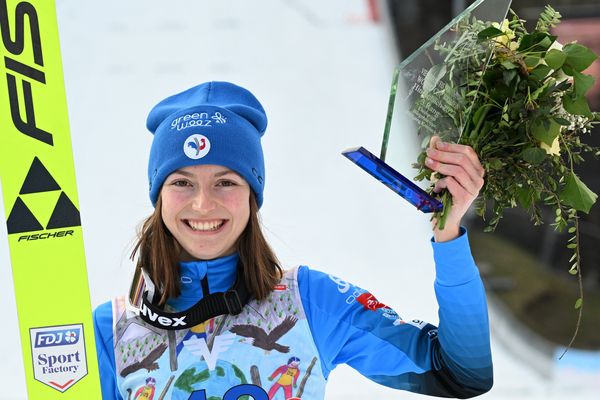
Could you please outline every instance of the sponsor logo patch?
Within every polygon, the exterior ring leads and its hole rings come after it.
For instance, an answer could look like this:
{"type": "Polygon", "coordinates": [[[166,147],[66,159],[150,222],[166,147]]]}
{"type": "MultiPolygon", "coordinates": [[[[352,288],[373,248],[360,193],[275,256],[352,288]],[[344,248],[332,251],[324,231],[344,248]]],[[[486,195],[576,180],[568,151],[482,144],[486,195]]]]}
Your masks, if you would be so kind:
{"type": "Polygon", "coordinates": [[[397,324],[406,324],[411,325],[419,329],[423,329],[427,324],[427,322],[418,319],[414,319],[409,321],[399,320],[401,321],[397,324]]]}
{"type": "Polygon", "coordinates": [[[67,325],[35,328],[30,328],[30,340],[34,370],[34,378],[62,393],[74,385],[80,380],[87,375],[87,364],[82,324],[67,325]]]}
{"type": "Polygon", "coordinates": [[[365,292],[356,298],[356,301],[363,305],[363,307],[367,310],[375,311],[381,308],[384,308],[388,309],[389,307],[384,304],[379,302],[371,293],[365,292]]]}
{"type": "Polygon", "coordinates": [[[211,115],[205,112],[195,112],[193,113],[184,115],[179,117],[175,119],[171,122],[171,130],[175,129],[179,131],[189,128],[196,127],[212,127],[216,124],[226,124],[228,119],[224,115],[219,112],[215,112],[211,115]]]}
{"type": "Polygon", "coordinates": [[[199,134],[195,134],[190,136],[185,140],[183,148],[184,152],[188,158],[196,160],[202,158],[208,154],[210,150],[210,142],[207,137],[199,134]]]}

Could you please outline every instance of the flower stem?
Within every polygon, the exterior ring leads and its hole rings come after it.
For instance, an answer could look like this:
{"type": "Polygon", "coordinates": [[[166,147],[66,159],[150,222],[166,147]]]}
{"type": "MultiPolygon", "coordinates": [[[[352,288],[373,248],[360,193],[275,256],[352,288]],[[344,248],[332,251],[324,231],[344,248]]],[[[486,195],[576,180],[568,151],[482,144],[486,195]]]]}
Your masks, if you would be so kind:
{"type": "Polygon", "coordinates": [[[440,200],[443,205],[443,210],[434,214],[434,218],[436,218],[436,226],[439,230],[443,230],[445,226],[448,216],[451,210],[452,204],[452,196],[448,190],[444,189],[444,190],[440,196],[440,200]]]}
{"type": "Polygon", "coordinates": [[[579,296],[580,303],[578,315],[575,330],[571,339],[569,343],[562,354],[558,357],[559,361],[567,352],[570,349],[576,338],[581,324],[583,309],[583,288],[581,266],[580,260],[579,243],[580,238],[579,233],[579,228],[578,217],[575,217],[576,241],[577,245],[576,250],[576,259],[578,280],[579,290],[579,296]]]}

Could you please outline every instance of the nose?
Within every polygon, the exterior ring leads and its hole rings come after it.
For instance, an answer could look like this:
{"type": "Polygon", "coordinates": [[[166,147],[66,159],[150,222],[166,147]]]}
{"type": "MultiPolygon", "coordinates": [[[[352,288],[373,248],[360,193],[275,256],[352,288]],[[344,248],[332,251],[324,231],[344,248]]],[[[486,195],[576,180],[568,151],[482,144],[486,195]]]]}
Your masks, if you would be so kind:
{"type": "Polygon", "coordinates": [[[192,204],[192,208],[196,211],[203,213],[207,213],[215,209],[216,205],[213,194],[211,193],[210,189],[201,188],[197,190],[197,191],[193,199],[192,204]]]}

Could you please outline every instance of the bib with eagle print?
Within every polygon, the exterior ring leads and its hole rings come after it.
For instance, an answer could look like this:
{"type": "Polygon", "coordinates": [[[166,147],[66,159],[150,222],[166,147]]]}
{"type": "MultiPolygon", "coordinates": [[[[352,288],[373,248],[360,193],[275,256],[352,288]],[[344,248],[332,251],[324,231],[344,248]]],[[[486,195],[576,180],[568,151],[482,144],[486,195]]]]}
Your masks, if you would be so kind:
{"type": "Polygon", "coordinates": [[[323,399],[326,381],[302,305],[298,290],[297,275],[298,267],[286,272],[283,278],[266,299],[259,301],[251,300],[237,316],[226,315],[214,318],[190,329],[175,331],[166,331],[149,325],[125,310],[125,299],[121,297],[113,300],[114,348],[118,386],[123,399],[132,400],[142,399],[205,400],[254,400],[323,399]]]}

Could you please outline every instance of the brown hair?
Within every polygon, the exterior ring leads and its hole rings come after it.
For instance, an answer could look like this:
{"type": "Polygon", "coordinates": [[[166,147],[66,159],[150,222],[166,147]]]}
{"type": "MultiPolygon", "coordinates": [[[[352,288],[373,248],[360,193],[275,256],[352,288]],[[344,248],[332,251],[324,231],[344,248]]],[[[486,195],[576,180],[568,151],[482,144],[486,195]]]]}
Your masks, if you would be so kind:
{"type": "MultiPolygon", "coordinates": [[[[169,298],[176,297],[180,294],[179,283],[180,278],[178,263],[182,248],[163,222],[161,209],[163,204],[159,194],[154,212],[144,221],[138,233],[138,237],[130,258],[134,261],[137,255],[136,268],[144,267],[157,287],[162,293],[159,304],[164,304],[169,298]]],[[[250,193],[250,215],[249,220],[236,245],[246,284],[253,297],[260,300],[265,298],[278,282],[282,275],[282,270],[280,263],[275,254],[263,235],[259,218],[258,208],[254,194],[250,193]]]]}

